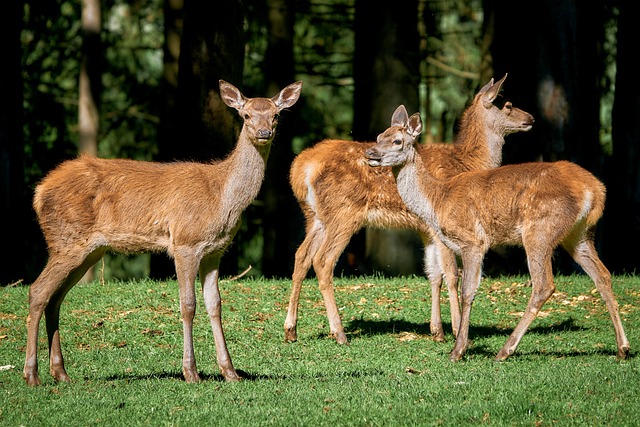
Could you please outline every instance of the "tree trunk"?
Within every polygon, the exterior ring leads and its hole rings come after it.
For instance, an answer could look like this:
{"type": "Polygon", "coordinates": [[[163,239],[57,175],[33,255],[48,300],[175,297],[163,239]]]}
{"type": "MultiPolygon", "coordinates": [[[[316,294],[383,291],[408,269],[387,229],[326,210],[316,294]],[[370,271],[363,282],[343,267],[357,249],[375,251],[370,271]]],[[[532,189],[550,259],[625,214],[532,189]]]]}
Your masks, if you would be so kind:
{"type": "MultiPolygon", "coordinates": [[[[79,142],[78,151],[83,154],[97,155],[99,125],[99,101],[101,90],[101,80],[100,59],[102,54],[101,43],[101,17],[100,0],[82,0],[81,24],[82,42],[82,55],[79,79],[79,93],[78,116],[79,142]]],[[[94,268],[89,268],[80,282],[91,282],[95,276],[94,268]]]]}
{"type": "MultiPolygon", "coordinates": [[[[485,37],[492,42],[489,56],[483,59],[483,77],[500,78],[509,72],[507,83],[508,98],[521,108],[533,114],[536,121],[532,132],[509,135],[503,150],[503,164],[529,161],[553,161],[563,159],[574,161],[602,178],[603,170],[603,155],[599,140],[600,79],[603,72],[603,61],[593,59],[600,56],[604,31],[602,2],[578,2],[571,0],[545,0],[525,5],[504,0],[486,0],[484,4],[486,24],[493,22],[493,28],[485,24],[485,37]]],[[[520,249],[506,249],[496,262],[499,272],[512,273],[527,271],[520,249]]],[[[573,271],[574,265],[564,253],[560,252],[554,266],[566,272],[573,271]]],[[[490,253],[485,263],[490,271],[493,260],[490,253]]]]}
{"type": "Polygon", "coordinates": [[[101,19],[100,0],[82,0],[81,26],[82,38],[82,55],[79,82],[79,100],[78,117],[79,139],[79,152],[96,156],[97,152],[99,124],[99,102],[101,81],[100,58],[102,52],[100,39],[101,27],[101,19]]]}
{"type": "MultiPolygon", "coordinates": [[[[263,224],[263,244],[262,273],[267,277],[289,277],[292,272],[299,229],[304,227],[303,219],[289,184],[289,169],[294,157],[292,142],[300,108],[295,108],[287,113],[278,129],[268,161],[266,179],[261,192],[264,203],[263,224]]],[[[264,69],[267,92],[264,96],[273,96],[284,87],[294,81],[294,66],[293,49],[294,19],[295,13],[293,0],[267,0],[268,32],[268,43],[265,59],[264,69]]]]}
{"type": "MultiPolygon", "coordinates": [[[[184,0],[165,0],[163,8],[164,14],[163,72],[161,87],[164,103],[162,107],[158,136],[158,153],[155,160],[160,161],[173,161],[175,153],[174,148],[181,139],[178,132],[177,101],[180,48],[182,36],[183,24],[184,0]]],[[[172,259],[166,253],[152,253],[150,259],[150,277],[156,279],[165,279],[176,275],[175,267],[172,259]]]]}
{"type": "Polygon", "coordinates": [[[607,183],[608,195],[607,208],[604,215],[604,229],[603,260],[610,270],[620,273],[636,273],[638,262],[635,245],[640,239],[640,87],[637,81],[636,65],[637,55],[637,41],[636,18],[640,12],[640,3],[624,0],[620,5],[618,19],[617,44],[617,72],[615,82],[615,96],[612,113],[613,139],[613,157],[609,170],[607,183]]]}
{"type": "MultiPolygon", "coordinates": [[[[226,106],[220,97],[219,88],[219,79],[225,79],[242,90],[242,78],[244,59],[244,12],[241,0],[222,0],[210,1],[184,0],[184,22],[180,50],[176,104],[176,133],[173,141],[167,141],[162,148],[164,158],[175,160],[193,160],[206,161],[223,158],[235,147],[241,126],[237,112],[226,106]]],[[[221,274],[238,274],[238,245],[233,244],[224,256],[221,268],[221,274]]]]}
{"type": "Polygon", "coordinates": [[[0,40],[3,40],[3,60],[0,66],[0,93],[4,94],[0,107],[0,212],[5,223],[9,225],[5,242],[1,245],[0,256],[3,266],[0,270],[0,286],[12,283],[25,278],[26,272],[26,236],[30,234],[27,230],[31,217],[28,198],[25,192],[24,163],[24,143],[22,127],[23,100],[21,68],[21,59],[22,49],[20,41],[21,25],[23,21],[23,6],[21,1],[10,1],[3,5],[2,24],[0,28],[0,40]]]}
{"type": "MultiPolygon", "coordinates": [[[[419,110],[419,57],[418,6],[417,0],[404,2],[401,7],[392,3],[376,3],[364,0],[357,0],[355,12],[354,99],[354,139],[361,141],[374,141],[377,136],[389,126],[392,114],[399,104],[404,104],[411,114],[419,110]]],[[[367,229],[363,255],[361,245],[351,245],[347,250],[356,253],[357,257],[364,255],[366,262],[372,269],[389,275],[406,274],[419,274],[423,271],[422,264],[422,243],[415,232],[404,230],[389,230],[367,229]]],[[[359,232],[353,239],[363,238],[359,232]]],[[[354,192],[358,187],[354,182],[354,192]]]]}

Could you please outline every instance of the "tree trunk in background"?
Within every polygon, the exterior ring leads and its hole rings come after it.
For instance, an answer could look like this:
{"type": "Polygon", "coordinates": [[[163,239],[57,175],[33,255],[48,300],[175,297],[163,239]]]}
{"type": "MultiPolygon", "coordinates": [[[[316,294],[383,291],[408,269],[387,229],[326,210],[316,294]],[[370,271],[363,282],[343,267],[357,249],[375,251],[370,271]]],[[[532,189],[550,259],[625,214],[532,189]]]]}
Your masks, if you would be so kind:
{"type": "MultiPolygon", "coordinates": [[[[418,4],[417,0],[404,2],[401,7],[392,3],[376,3],[364,0],[357,0],[355,12],[354,101],[354,120],[353,131],[354,139],[361,141],[375,141],[376,136],[389,127],[392,114],[399,104],[404,104],[410,115],[419,110],[419,57],[418,4]]],[[[422,243],[415,232],[404,230],[389,230],[367,229],[364,253],[367,263],[372,269],[389,275],[422,273],[422,243]]],[[[354,251],[358,257],[362,257],[362,244],[352,245],[346,250],[354,251]]],[[[363,233],[359,233],[354,239],[359,239],[363,233]]],[[[354,182],[354,192],[358,187],[354,182]]]]}
{"type": "Polygon", "coordinates": [[[541,3],[531,1],[529,6],[503,0],[485,0],[485,18],[494,22],[493,43],[491,47],[492,69],[485,62],[482,79],[489,77],[501,78],[505,73],[510,73],[505,88],[508,97],[517,105],[533,114],[536,120],[533,131],[508,137],[504,150],[506,163],[539,160],[551,161],[561,159],[574,161],[598,174],[602,168],[602,158],[599,141],[599,125],[600,79],[603,73],[604,61],[594,59],[600,58],[604,32],[603,25],[604,8],[600,2],[576,2],[572,0],[545,0],[541,3]],[[519,30],[514,38],[514,28],[519,30]],[[541,145],[533,141],[542,141],[541,145]]]}
{"type": "MultiPolygon", "coordinates": [[[[178,78],[180,50],[183,25],[184,0],[165,0],[163,5],[164,17],[163,69],[162,89],[164,102],[160,120],[158,138],[158,153],[155,160],[160,161],[174,161],[174,147],[180,144],[181,139],[177,130],[178,125],[177,108],[178,78]]],[[[157,279],[164,279],[175,275],[175,267],[172,259],[166,253],[153,253],[150,258],[150,277],[157,279]]]]}
{"type": "Polygon", "coordinates": [[[604,216],[603,249],[603,260],[609,269],[615,272],[637,273],[638,257],[636,246],[640,238],[640,90],[636,69],[637,53],[637,28],[635,28],[640,7],[638,2],[622,1],[619,8],[617,38],[617,72],[615,82],[615,96],[612,115],[613,135],[613,156],[607,179],[608,201],[604,216]]]}
{"type": "Polygon", "coordinates": [[[79,152],[96,156],[97,152],[99,124],[99,101],[101,89],[101,82],[100,57],[102,53],[100,37],[101,27],[101,19],[100,0],[82,0],[81,26],[82,40],[82,55],[79,82],[79,100],[78,117],[79,139],[79,152]]]}
{"type": "MultiPolygon", "coordinates": [[[[298,242],[298,230],[304,227],[303,219],[289,184],[289,169],[294,156],[292,141],[295,131],[295,125],[298,121],[300,107],[284,112],[276,134],[268,161],[265,181],[261,192],[264,203],[263,224],[263,242],[262,273],[267,277],[290,277],[293,269],[293,262],[298,242]]],[[[293,49],[294,19],[295,13],[293,0],[267,0],[267,12],[268,44],[265,56],[265,73],[266,93],[260,96],[273,96],[284,87],[294,82],[294,66],[293,49]]]]}
{"type": "MultiPolygon", "coordinates": [[[[82,55],[79,79],[78,119],[79,141],[78,151],[82,154],[97,155],[99,123],[99,102],[101,90],[101,57],[103,53],[101,46],[101,19],[100,0],[83,0],[81,18],[82,50],[82,55]]],[[[80,282],[89,282],[93,280],[95,275],[94,268],[89,268],[80,282]]]]}
{"type": "MultiPolygon", "coordinates": [[[[490,57],[483,60],[483,81],[488,77],[501,78],[505,73],[509,73],[504,91],[513,103],[534,115],[536,121],[532,132],[510,135],[504,148],[503,164],[527,161],[553,161],[563,159],[575,162],[602,178],[604,163],[604,157],[599,140],[600,81],[604,67],[604,60],[600,60],[604,31],[604,8],[601,2],[578,2],[571,0],[558,0],[529,1],[529,5],[503,0],[485,0],[485,17],[488,25],[492,20],[493,28],[485,25],[485,37],[492,40],[490,57]]],[[[526,270],[522,253],[519,249],[505,251],[518,255],[497,262],[498,271],[512,273],[526,270]]],[[[563,253],[554,265],[566,271],[574,266],[563,253]]],[[[491,273],[491,256],[486,264],[491,273]]]]}
{"type": "Polygon", "coordinates": [[[21,58],[22,50],[20,40],[23,18],[23,6],[21,1],[10,1],[3,5],[3,11],[0,28],[0,38],[3,42],[3,60],[0,66],[0,92],[4,96],[0,106],[0,212],[5,223],[9,225],[5,241],[0,250],[0,257],[2,264],[0,271],[0,287],[24,279],[27,272],[26,238],[27,225],[32,216],[24,183],[24,143],[22,126],[23,122],[23,101],[21,67],[21,58]]]}
{"type": "MultiPolygon", "coordinates": [[[[244,59],[244,13],[241,0],[196,1],[192,0],[184,0],[184,23],[180,48],[177,94],[176,99],[176,131],[172,141],[167,140],[162,147],[162,157],[166,159],[206,161],[223,158],[235,147],[241,126],[237,112],[224,104],[219,95],[219,79],[225,79],[242,90],[242,78],[244,59]]],[[[238,264],[237,245],[231,245],[223,259],[220,270],[222,275],[237,274],[238,264]]]]}

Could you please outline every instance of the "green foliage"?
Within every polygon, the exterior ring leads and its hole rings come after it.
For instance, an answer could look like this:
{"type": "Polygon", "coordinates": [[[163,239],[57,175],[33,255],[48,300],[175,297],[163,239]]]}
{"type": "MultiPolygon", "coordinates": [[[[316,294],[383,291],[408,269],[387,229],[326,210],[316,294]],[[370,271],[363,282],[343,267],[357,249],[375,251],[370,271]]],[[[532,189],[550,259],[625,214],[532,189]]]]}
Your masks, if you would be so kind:
{"type": "MultiPolygon", "coordinates": [[[[429,285],[421,278],[360,277],[336,279],[336,295],[350,343],[341,347],[327,335],[328,327],[316,280],[306,280],[302,295],[297,343],[284,343],[282,327],[286,313],[290,281],[245,279],[222,282],[223,322],[234,364],[248,379],[239,383],[224,383],[217,370],[214,343],[200,292],[194,331],[196,356],[203,383],[187,385],[181,378],[182,334],[176,282],[118,281],[75,286],[62,306],[61,335],[67,370],[75,382],[56,385],[48,374],[46,335],[42,324],[39,350],[42,386],[29,389],[21,378],[26,336],[27,287],[13,287],[0,290],[0,422],[4,425],[244,425],[358,426],[381,425],[492,425],[637,426],[640,376],[636,355],[640,334],[640,279],[635,276],[614,276],[614,287],[633,352],[629,361],[615,361],[615,335],[606,309],[588,276],[556,276],[557,291],[545,306],[513,356],[501,364],[492,360],[517,322],[529,296],[528,277],[484,278],[474,304],[471,332],[472,345],[464,361],[453,364],[447,358],[454,341],[449,332],[446,343],[436,343],[429,337],[429,285]]],[[[448,304],[442,299],[446,332],[450,330],[448,304]]]]}
{"type": "MultiPolygon", "coordinates": [[[[99,155],[103,157],[122,157],[151,160],[157,152],[158,129],[165,106],[162,87],[164,29],[162,0],[131,1],[123,0],[102,0],[102,38],[104,53],[100,115],[99,155]]],[[[78,74],[81,49],[80,22],[81,2],[66,0],[35,1],[26,0],[22,41],[23,51],[25,163],[26,187],[31,191],[40,178],[62,160],[76,155],[78,138],[77,120],[78,74]]],[[[306,1],[291,2],[296,9],[293,46],[296,78],[305,81],[304,98],[298,106],[300,118],[291,147],[296,153],[324,138],[351,139],[354,83],[352,76],[354,45],[353,20],[356,0],[306,1]]],[[[421,46],[420,95],[425,126],[424,137],[431,141],[449,141],[454,137],[456,123],[466,104],[483,82],[479,81],[483,11],[482,0],[420,0],[419,5],[421,46]]],[[[266,2],[245,2],[247,14],[245,27],[247,35],[244,82],[247,93],[263,93],[263,72],[268,39],[266,2]]],[[[605,94],[602,106],[602,140],[610,153],[611,137],[611,111],[614,75],[615,21],[611,20],[607,28],[607,72],[603,79],[605,94]]],[[[260,272],[261,225],[259,219],[242,227],[247,239],[236,241],[242,266],[251,264],[260,272]]],[[[105,263],[105,277],[143,277],[149,266],[129,259],[115,258],[119,264],[105,263]]]]}
{"type": "MultiPolygon", "coordinates": [[[[102,83],[104,88],[100,102],[100,119],[99,152],[102,157],[121,157],[150,159],[157,150],[157,127],[161,105],[160,82],[162,74],[162,51],[163,33],[162,0],[132,3],[121,0],[101,1],[103,17],[102,39],[105,57],[102,70],[102,83]]],[[[77,126],[79,62],[81,53],[80,17],[81,7],[80,2],[60,0],[44,2],[26,0],[25,5],[25,22],[22,36],[25,122],[24,127],[26,153],[27,181],[29,186],[62,159],[76,156],[78,139],[77,126]]]]}

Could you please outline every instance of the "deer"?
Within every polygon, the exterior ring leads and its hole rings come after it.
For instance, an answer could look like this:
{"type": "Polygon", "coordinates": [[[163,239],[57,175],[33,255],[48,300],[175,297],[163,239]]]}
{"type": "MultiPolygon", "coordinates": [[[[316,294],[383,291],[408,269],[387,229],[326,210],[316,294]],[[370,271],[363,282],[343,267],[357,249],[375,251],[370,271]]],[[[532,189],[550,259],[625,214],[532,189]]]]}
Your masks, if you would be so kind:
{"type": "MultiPolygon", "coordinates": [[[[300,152],[293,161],[290,170],[290,184],[305,218],[305,238],[296,251],[289,304],[284,326],[285,341],[293,342],[297,341],[297,315],[302,283],[313,264],[326,310],[331,334],[340,345],[348,342],[339,314],[333,287],[333,271],[340,256],[355,233],[365,227],[389,228],[415,230],[424,244],[423,264],[431,289],[431,307],[430,332],[435,341],[445,340],[440,308],[440,292],[443,276],[447,285],[450,303],[453,334],[457,334],[460,315],[458,295],[458,269],[456,257],[432,232],[429,227],[407,208],[398,194],[390,167],[370,168],[364,157],[364,152],[373,146],[375,142],[361,142],[329,139],[322,141],[300,152]]],[[[425,159],[425,164],[434,175],[446,177],[463,171],[494,168],[501,164],[503,147],[506,135],[530,130],[534,122],[532,115],[516,107],[499,94],[507,76],[506,75],[495,83],[493,78],[480,89],[462,115],[457,136],[452,144],[422,144],[418,150],[425,159]]]]}
{"type": "Polygon", "coordinates": [[[50,374],[57,382],[71,382],[65,369],[60,341],[59,318],[61,304],[69,291],[108,250],[123,253],[166,251],[174,260],[179,291],[180,310],[183,323],[183,348],[182,371],[185,381],[192,384],[200,381],[194,353],[192,330],[196,307],[195,280],[199,274],[205,304],[214,336],[218,364],[225,381],[238,381],[242,379],[234,367],[226,344],[221,321],[221,299],[218,285],[219,267],[222,255],[231,243],[239,227],[242,213],[258,194],[264,178],[267,160],[280,112],[294,105],[300,96],[302,82],[298,81],[287,86],[272,98],[247,98],[232,84],[220,79],[219,84],[221,98],[226,105],[235,109],[244,121],[236,145],[225,158],[207,163],[189,162],[151,162],[123,159],[102,159],[85,155],[64,162],[47,174],[35,189],[33,205],[48,248],[48,260],[43,270],[30,287],[26,353],[23,377],[29,386],[40,385],[37,356],[38,330],[41,317],[45,314],[49,351],[50,374]]]}
{"type": "Polygon", "coordinates": [[[392,126],[378,136],[376,145],[366,150],[365,155],[370,167],[391,167],[396,182],[397,190],[408,209],[431,227],[444,244],[460,256],[463,270],[460,290],[461,318],[457,337],[449,359],[454,362],[461,360],[469,346],[469,329],[472,304],[480,284],[483,258],[489,249],[498,245],[518,245],[524,248],[532,285],[531,295],[523,316],[496,356],[496,361],[503,361],[514,353],[523,336],[543,305],[555,291],[551,257],[557,247],[562,247],[593,281],[605,303],[615,330],[618,359],[624,359],[629,355],[630,346],[624,331],[612,286],[610,273],[598,256],[595,246],[595,228],[604,211],[606,192],[605,185],[591,173],[577,164],[564,160],[553,162],[535,162],[505,165],[491,170],[463,172],[450,178],[441,178],[433,174],[417,147],[417,138],[423,127],[418,112],[410,117],[402,104],[392,116],[392,126]]]}

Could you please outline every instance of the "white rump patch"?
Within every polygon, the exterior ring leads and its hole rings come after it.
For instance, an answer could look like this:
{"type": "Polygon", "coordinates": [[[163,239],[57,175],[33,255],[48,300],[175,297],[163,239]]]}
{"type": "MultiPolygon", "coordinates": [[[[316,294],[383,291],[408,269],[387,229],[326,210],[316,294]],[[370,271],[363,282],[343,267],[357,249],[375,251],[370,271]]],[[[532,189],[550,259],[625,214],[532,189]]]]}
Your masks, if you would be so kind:
{"type": "Polygon", "coordinates": [[[589,190],[586,190],[585,193],[583,201],[583,205],[579,216],[579,219],[584,219],[588,215],[592,208],[593,197],[593,193],[589,190]]]}
{"type": "Polygon", "coordinates": [[[307,192],[306,201],[312,210],[317,213],[316,206],[316,198],[313,187],[311,184],[311,179],[313,175],[314,169],[314,165],[310,165],[305,168],[305,184],[307,188],[307,192]]]}

